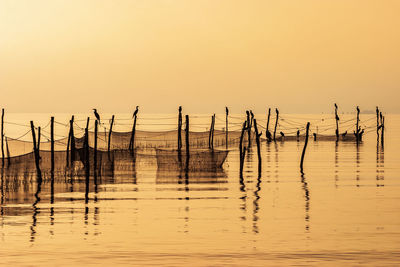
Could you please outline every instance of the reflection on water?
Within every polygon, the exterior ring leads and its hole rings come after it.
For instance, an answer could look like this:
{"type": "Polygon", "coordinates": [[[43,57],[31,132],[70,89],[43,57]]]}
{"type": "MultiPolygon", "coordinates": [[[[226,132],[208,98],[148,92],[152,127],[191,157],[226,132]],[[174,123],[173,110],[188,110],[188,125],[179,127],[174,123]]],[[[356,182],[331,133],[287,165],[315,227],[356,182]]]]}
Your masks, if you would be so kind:
{"type": "Polygon", "coordinates": [[[257,152],[255,147],[251,148],[246,156],[243,176],[239,176],[239,156],[237,151],[231,150],[223,169],[205,172],[188,172],[176,170],[158,170],[154,157],[138,157],[134,165],[126,169],[87,176],[72,172],[54,173],[42,179],[35,174],[7,175],[2,169],[0,187],[1,243],[3,264],[30,265],[34,259],[36,265],[52,265],[51,259],[57,259],[59,265],[86,264],[96,263],[107,264],[156,264],[179,265],[189,262],[193,265],[214,265],[224,263],[240,265],[303,265],[327,263],[345,264],[398,265],[400,258],[400,184],[398,175],[400,171],[398,151],[400,147],[397,127],[392,127],[387,136],[385,151],[375,143],[375,138],[367,138],[362,144],[326,142],[311,143],[306,155],[304,173],[299,173],[299,160],[303,142],[262,143],[263,170],[260,177],[257,170],[257,152]]]}

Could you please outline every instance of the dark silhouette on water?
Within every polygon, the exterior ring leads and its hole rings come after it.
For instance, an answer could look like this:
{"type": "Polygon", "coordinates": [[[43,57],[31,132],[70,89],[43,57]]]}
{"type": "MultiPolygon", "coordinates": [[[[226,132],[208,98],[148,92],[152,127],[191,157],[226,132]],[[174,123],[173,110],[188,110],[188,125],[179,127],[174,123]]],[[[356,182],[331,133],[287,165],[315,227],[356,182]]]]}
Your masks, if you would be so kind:
{"type": "Polygon", "coordinates": [[[335,108],[335,113],[336,129],[335,133],[336,135],[336,142],[340,141],[339,140],[339,119],[340,121],[338,114],[338,107],[336,103],[334,104],[335,108]]]}
{"type": "Polygon", "coordinates": [[[267,121],[266,128],[266,136],[267,142],[271,142],[272,140],[272,135],[270,131],[269,130],[269,125],[271,112],[271,108],[269,108],[268,111],[267,121]]]}
{"type": "Polygon", "coordinates": [[[36,229],[37,221],[37,217],[40,212],[40,210],[37,206],[40,201],[41,200],[40,195],[42,184],[42,178],[41,173],[38,173],[37,180],[37,189],[34,195],[35,199],[34,203],[32,205],[33,210],[32,219],[32,224],[30,228],[31,230],[31,235],[30,242],[34,242],[35,240],[36,229]]]}
{"type": "Polygon", "coordinates": [[[100,125],[101,123],[100,116],[98,112],[97,113],[97,109],[93,108],[95,109],[93,109],[95,117],[99,122],[100,125]]]}
{"type": "Polygon", "coordinates": [[[308,142],[309,132],[310,123],[308,121],[306,128],[306,136],[304,146],[301,157],[300,165],[300,169],[303,174],[303,163],[306,150],[308,142]]]}
{"type": "Polygon", "coordinates": [[[308,233],[309,232],[310,226],[309,224],[310,220],[309,209],[310,211],[310,194],[307,181],[306,180],[305,175],[303,171],[301,171],[301,178],[302,188],[304,192],[305,202],[305,224],[306,222],[305,229],[308,233]]]}

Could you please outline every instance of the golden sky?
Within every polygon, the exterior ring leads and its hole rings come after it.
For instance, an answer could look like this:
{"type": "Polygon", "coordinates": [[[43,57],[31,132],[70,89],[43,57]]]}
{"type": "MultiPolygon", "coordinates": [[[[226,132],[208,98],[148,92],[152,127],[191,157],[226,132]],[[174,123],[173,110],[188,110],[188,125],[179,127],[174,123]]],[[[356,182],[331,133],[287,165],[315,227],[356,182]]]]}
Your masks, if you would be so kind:
{"type": "Polygon", "coordinates": [[[380,105],[386,112],[400,112],[400,1],[394,0],[325,0],[265,1],[183,0],[63,0],[0,0],[0,105],[12,112],[89,112],[93,106],[104,112],[129,112],[138,104],[143,112],[175,112],[178,105],[183,105],[186,112],[223,112],[227,104],[233,112],[242,112],[246,107],[262,113],[267,107],[280,107],[281,112],[330,112],[335,101],[345,111],[352,111],[355,104],[365,110],[380,105]]]}

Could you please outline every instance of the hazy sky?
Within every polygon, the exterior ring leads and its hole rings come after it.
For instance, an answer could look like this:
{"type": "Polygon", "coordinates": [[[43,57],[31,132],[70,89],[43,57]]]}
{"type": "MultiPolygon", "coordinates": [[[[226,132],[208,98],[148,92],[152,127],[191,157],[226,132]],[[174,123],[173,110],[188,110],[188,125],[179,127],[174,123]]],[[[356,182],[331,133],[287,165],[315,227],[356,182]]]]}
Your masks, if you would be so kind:
{"type": "Polygon", "coordinates": [[[130,112],[136,105],[140,105],[142,112],[175,112],[178,105],[183,105],[186,112],[223,112],[227,104],[233,112],[240,112],[246,107],[262,113],[266,107],[280,107],[281,112],[330,112],[334,101],[338,103],[343,111],[348,111],[358,104],[364,110],[380,105],[387,112],[400,112],[400,1],[380,0],[331,0],[258,1],[188,0],[108,0],[0,0],[0,105],[12,112],[85,112],[95,107],[105,112],[130,112]]]}

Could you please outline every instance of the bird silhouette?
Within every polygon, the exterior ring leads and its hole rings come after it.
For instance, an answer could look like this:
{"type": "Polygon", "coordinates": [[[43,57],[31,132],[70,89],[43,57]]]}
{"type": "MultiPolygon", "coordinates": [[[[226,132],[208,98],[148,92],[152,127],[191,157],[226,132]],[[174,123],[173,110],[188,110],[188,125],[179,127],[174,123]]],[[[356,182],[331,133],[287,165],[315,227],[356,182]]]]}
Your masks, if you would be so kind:
{"type": "Polygon", "coordinates": [[[301,136],[300,135],[300,130],[297,130],[297,137],[301,136]]]}
{"type": "Polygon", "coordinates": [[[132,118],[136,116],[137,115],[139,106],[136,106],[136,108],[133,114],[132,118]]]}
{"type": "Polygon", "coordinates": [[[96,118],[99,122],[99,124],[101,124],[100,120],[100,116],[97,111],[98,110],[94,108],[94,110],[93,108],[94,114],[96,118]]]}
{"type": "Polygon", "coordinates": [[[266,132],[266,135],[268,142],[272,141],[272,135],[270,131],[268,129],[266,132]]]}
{"type": "Polygon", "coordinates": [[[285,135],[281,130],[280,135],[283,137],[285,137],[285,135]]]}

